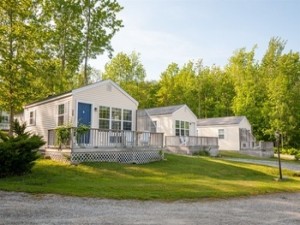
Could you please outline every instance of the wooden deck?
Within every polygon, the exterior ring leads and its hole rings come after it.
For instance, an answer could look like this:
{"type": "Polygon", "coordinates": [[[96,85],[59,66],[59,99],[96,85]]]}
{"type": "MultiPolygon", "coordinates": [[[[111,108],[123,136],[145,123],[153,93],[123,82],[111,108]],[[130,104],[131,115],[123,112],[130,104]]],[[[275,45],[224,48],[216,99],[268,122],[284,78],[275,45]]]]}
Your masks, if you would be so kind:
{"type": "Polygon", "coordinates": [[[132,131],[90,129],[83,134],[78,135],[76,132],[76,128],[70,128],[70,137],[66,139],[64,143],[58,143],[57,134],[56,130],[48,130],[48,145],[45,151],[45,155],[55,160],[68,161],[72,163],[91,162],[110,162],[133,163],[149,163],[147,162],[162,160],[164,156],[162,151],[163,147],[163,133],[138,132],[132,131]]]}

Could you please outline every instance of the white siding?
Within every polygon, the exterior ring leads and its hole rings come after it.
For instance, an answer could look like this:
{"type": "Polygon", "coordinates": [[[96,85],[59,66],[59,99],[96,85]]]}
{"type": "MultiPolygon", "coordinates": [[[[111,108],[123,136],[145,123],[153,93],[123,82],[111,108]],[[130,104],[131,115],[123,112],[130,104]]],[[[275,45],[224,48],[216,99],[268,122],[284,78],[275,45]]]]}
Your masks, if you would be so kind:
{"type": "MultiPolygon", "coordinates": [[[[135,130],[136,126],[136,111],[138,106],[136,102],[133,101],[125,94],[109,82],[106,82],[102,84],[82,91],[77,91],[73,93],[74,100],[73,103],[73,109],[77,109],[79,102],[83,103],[87,103],[92,105],[92,121],[91,128],[99,128],[99,106],[104,106],[132,110],[132,130],[135,130]]],[[[77,110],[75,110],[75,120],[75,124],[77,124],[77,110]]]]}
{"type": "Polygon", "coordinates": [[[245,116],[243,119],[239,124],[239,128],[244,128],[248,130],[252,131],[251,125],[245,116]]]}
{"type": "Polygon", "coordinates": [[[50,101],[46,103],[42,104],[38,104],[31,106],[26,107],[24,111],[24,116],[23,118],[27,125],[27,131],[29,131],[33,133],[34,134],[38,134],[44,137],[44,140],[47,141],[48,134],[48,130],[50,129],[54,129],[57,125],[57,106],[60,104],[64,104],[66,105],[65,112],[66,117],[65,119],[66,123],[68,123],[72,121],[72,110],[70,106],[71,106],[72,98],[70,95],[69,97],[65,97],[57,100],[50,101]],[[30,112],[32,112],[32,110],[35,114],[35,123],[34,125],[30,125],[30,112]]]}
{"type": "Polygon", "coordinates": [[[196,129],[197,118],[194,114],[187,106],[184,106],[178,110],[177,111],[173,113],[172,118],[173,116],[173,125],[172,129],[173,131],[173,135],[175,135],[175,122],[176,120],[185,121],[189,122],[189,136],[197,136],[196,129]]]}
{"type": "Polygon", "coordinates": [[[175,132],[176,120],[185,121],[189,122],[190,124],[189,135],[192,136],[197,136],[196,130],[196,126],[197,118],[187,106],[183,106],[183,107],[179,109],[175,112],[173,114],[161,115],[150,116],[152,121],[157,121],[157,132],[162,132],[166,136],[176,136],[175,132]]]}
{"type": "Polygon", "coordinates": [[[239,135],[239,126],[237,125],[233,125],[231,126],[207,126],[199,127],[197,128],[198,136],[209,137],[218,137],[218,133],[219,129],[224,129],[224,139],[219,139],[218,142],[219,146],[219,150],[240,150],[239,135]]]}
{"type": "Polygon", "coordinates": [[[150,117],[152,121],[156,121],[157,127],[156,132],[163,133],[164,133],[165,136],[174,136],[175,134],[175,124],[173,124],[173,119],[171,114],[167,115],[162,115],[150,116],[150,117]],[[174,126],[174,130],[173,128],[174,126]]]}

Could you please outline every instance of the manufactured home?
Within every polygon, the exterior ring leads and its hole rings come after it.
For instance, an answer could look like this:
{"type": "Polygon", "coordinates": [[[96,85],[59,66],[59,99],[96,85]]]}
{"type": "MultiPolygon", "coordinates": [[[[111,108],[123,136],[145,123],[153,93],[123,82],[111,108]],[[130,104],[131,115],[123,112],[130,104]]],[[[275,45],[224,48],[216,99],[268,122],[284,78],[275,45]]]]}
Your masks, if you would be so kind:
{"type": "Polygon", "coordinates": [[[252,134],[252,130],[251,125],[248,120],[245,116],[233,116],[231,117],[210,118],[204,119],[199,119],[197,122],[197,130],[198,136],[209,136],[218,137],[219,141],[218,140],[219,146],[219,150],[234,150],[238,151],[244,149],[252,149],[255,142],[255,139],[252,134]]]}
{"type": "Polygon", "coordinates": [[[178,105],[145,109],[137,111],[137,131],[159,132],[164,133],[164,145],[166,150],[173,152],[189,154],[193,154],[201,150],[211,150],[211,155],[218,155],[218,141],[216,137],[198,137],[196,127],[197,117],[187,105],[183,104],[184,105],[178,105]]]}
{"type": "Polygon", "coordinates": [[[49,97],[40,101],[26,105],[24,109],[23,119],[27,124],[27,130],[42,136],[46,142],[45,149],[46,153],[54,155],[59,151],[64,151],[71,155],[71,160],[76,161],[99,161],[103,160],[112,161],[120,159],[120,151],[124,155],[123,160],[127,162],[131,160],[132,152],[124,154],[124,150],[143,149],[149,150],[151,146],[156,152],[150,154],[155,155],[162,146],[163,137],[162,134],[147,133],[147,140],[142,132],[136,133],[136,113],[138,106],[138,102],[111,80],[105,80],[89,85],[58,95],[49,97]]]}

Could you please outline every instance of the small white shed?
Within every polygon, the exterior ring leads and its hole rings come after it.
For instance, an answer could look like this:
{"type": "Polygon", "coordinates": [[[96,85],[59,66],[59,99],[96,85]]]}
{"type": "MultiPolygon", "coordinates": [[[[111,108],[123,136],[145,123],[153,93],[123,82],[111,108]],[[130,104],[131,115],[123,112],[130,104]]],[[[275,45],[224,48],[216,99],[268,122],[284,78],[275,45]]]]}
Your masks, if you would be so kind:
{"type": "Polygon", "coordinates": [[[215,136],[219,138],[218,145],[219,143],[219,150],[234,150],[238,151],[244,149],[251,149],[256,139],[252,135],[252,130],[251,125],[248,120],[245,116],[234,116],[232,117],[225,117],[215,118],[199,119],[197,122],[197,130],[198,136],[207,137],[215,136]]]}

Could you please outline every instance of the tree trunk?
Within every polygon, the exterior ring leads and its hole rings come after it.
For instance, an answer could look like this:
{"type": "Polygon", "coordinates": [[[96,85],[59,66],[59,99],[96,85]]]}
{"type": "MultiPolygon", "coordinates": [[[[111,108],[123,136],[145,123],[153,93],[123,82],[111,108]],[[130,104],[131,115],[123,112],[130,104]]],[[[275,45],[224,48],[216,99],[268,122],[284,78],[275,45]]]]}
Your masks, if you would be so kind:
{"type": "Polygon", "coordinates": [[[10,112],[10,116],[9,120],[10,122],[9,131],[9,135],[11,136],[13,135],[12,124],[13,126],[14,116],[14,100],[13,98],[14,94],[13,85],[14,87],[13,80],[13,69],[12,65],[13,61],[13,22],[13,11],[10,9],[9,13],[8,11],[9,17],[10,26],[9,43],[9,62],[8,69],[9,73],[8,75],[10,76],[9,83],[10,95],[10,99],[8,99],[9,103],[10,112]]]}
{"type": "Polygon", "coordinates": [[[91,11],[90,1],[88,1],[88,7],[87,22],[86,39],[85,48],[84,71],[84,85],[87,85],[88,83],[88,65],[89,49],[89,39],[90,27],[91,11]]]}

